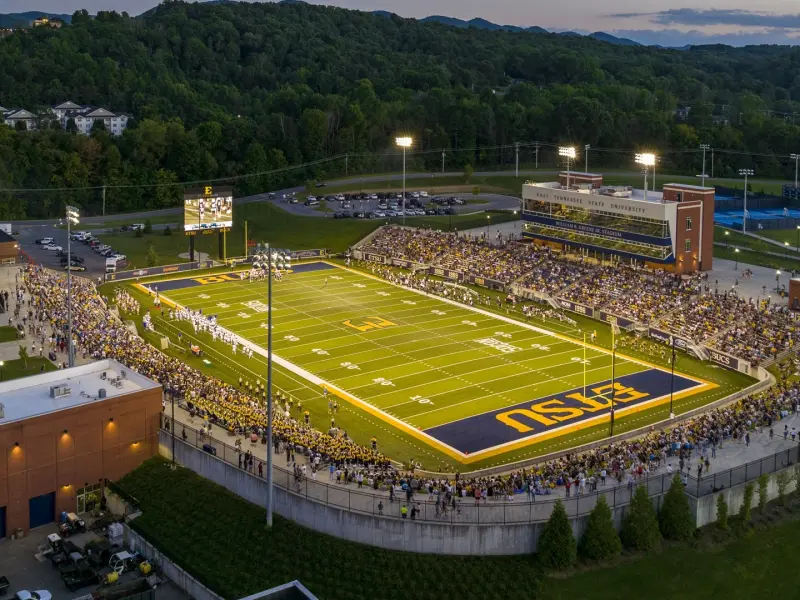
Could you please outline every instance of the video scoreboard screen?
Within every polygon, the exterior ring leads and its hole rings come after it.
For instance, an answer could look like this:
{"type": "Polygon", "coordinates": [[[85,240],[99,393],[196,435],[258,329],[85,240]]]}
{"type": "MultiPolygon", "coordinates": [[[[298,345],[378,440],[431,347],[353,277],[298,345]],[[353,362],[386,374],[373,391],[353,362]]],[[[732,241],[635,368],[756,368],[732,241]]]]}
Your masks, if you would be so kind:
{"type": "Polygon", "coordinates": [[[198,232],[211,232],[230,229],[232,225],[233,188],[229,186],[206,186],[187,190],[184,194],[184,230],[187,235],[192,235],[198,232]]]}

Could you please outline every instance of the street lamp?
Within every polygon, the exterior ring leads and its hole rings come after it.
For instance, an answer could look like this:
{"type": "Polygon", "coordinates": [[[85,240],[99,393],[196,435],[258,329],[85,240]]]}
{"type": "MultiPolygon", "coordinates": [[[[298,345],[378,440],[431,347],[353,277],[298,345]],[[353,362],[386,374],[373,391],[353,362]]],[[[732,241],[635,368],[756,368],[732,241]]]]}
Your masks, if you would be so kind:
{"type": "MultiPolygon", "coordinates": [[[[729,231],[725,230],[724,232],[726,245],[726,251],[729,247],[729,231]]],[[[800,226],[798,229],[800,230],[800,226]]]]}
{"type": "Polygon", "coordinates": [[[2,369],[4,365],[4,361],[0,360],[0,382],[2,382],[2,369]]]}
{"type": "Polygon", "coordinates": [[[403,136],[405,137],[396,137],[395,144],[403,149],[403,194],[402,198],[403,224],[405,224],[405,210],[406,188],[406,150],[412,145],[413,141],[411,137],[403,136]]]}
{"type": "Polygon", "coordinates": [[[780,293],[780,289],[779,280],[781,273],[781,271],[780,270],[776,270],[776,291],[779,295],[780,293]]]}
{"type": "Polygon", "coordinates": [[[746,232],[747,206],[747,197],[748,191],[747,182],[748,176],[753,176],[755,172],[751,169],[739,169],[738,173],[740,176],[744,176],[744,190],[743,213],[743,232],[746,232]]]}
{"type": "Polygon", "coordinates": [[[588,152],[591,147],[591,145],[590,144],[586,144],[584,148],[585,152],[585,169],[587,173],[589,172],[588,165],[588,152]]]}
{"type": "Polygon", "coordinates": [[[68,367],[74,367],[74,355],[73,332],[71,286],[72,259],[71,258],[71,226],[79,224],[79,212],[77,208],[72,206],[66,205],[66,211],[67,231],[68,235],[67,244],[67,290],[68,294],[67,303],[68,333],[68,367]]]}
{"type": "Polygon", "coordinates": [[[486,236],[487,242],[489,239],[489,234],[490,220],[491,216],[487,214],[487,221],[486,232],[486,236]]]}
{"type": "Polygon", "coordinates": [[[785,250],[785,254],[788,258],[788,249],[790,245],[788,241],[786,241],[784,242],[785,250]]]}
{"type": "Polygon", "coordinates": [[[800,253],[800,225],[798,225],[797,228],[798,235],[798,239],[797,248],[800,253]]]}
{"type": "Polygon", "coordinates": [[[796,191],[798,187],[798,163],[800,160],[800,154],[791,154],[789,157],[795,161],[795,178],[794,185],[796,191]]]}
{"type": "Polygon", "coordinates": [[[567,171],[567,175],[566,188],[569,189],[570,179],[570,161],[575,159],[576,155],[575,147],[559,147],[559,156],[566,158],[567,171]]]}
{"type": "Polygon", "coordinates": [[[735,266],[735,270],[738,270],[738,260],[739,248],[735,248],[734,250],[736,263],[735,266]]]}
{"type": "Polygon", "coordinates": [[[636,154],[635,159],[635,163],[642,165],[644,176],[644,196],[645,202],[647,199],[647,178],[649,166],[650,167],[654,166],[656,161],[656,156],[652,153],[644,153],[640,154],[636,154]]]}
{"type": "Polygon", "coordinates": [[[705,187],[706,171],[706,151],[710,149],[710,146],[707,144],[700,144],[700,148],[703,154],[702,165],[702,172],[701,176],[702,186],[705,187]]]}

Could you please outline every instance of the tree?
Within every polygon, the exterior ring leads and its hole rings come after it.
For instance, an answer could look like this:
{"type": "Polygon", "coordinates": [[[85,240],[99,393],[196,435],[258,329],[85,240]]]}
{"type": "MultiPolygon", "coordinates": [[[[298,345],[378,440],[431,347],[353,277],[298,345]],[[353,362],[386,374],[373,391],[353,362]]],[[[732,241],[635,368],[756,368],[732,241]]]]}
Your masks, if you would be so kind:
{"type": "Polygon", "coordinates": [[[159,256],[153,244],[149,244],[148,251],[146,257],[146,267],[153,267],[157,265],[159,261],[159,256]]]}
{"type": "Polygon", "coordinates": [[[463,176],[464,176],[465,183],[469,183],[469,182],[473,175],[474,171],[474,170],[471,164],[468,163],[464,165],[464,172],[463,176]]]}
{"type": "Polygon", "coordinates": [[[78,132],[78,129],[76,124],[74,118],[69,118],[66,123],[65,131],[68,133],[74,134],[78,132]]]}
{"type": "Polygon", "coordinates": [[[172,231],[169,225],[166,225],[164,230],[163,231],[163,235],[166,236],[170,236],[172,235],[172,231]]]}
{"type": "Polygon", "coordinates": [[[556,503],[539,539],[537,553],[542,564],[545,568],[558,570],[567,568],[576,562],[577,556],[576,541],[563,503],[560,498],[556,503]]]}
{"type": "Polygon", "coordinates": [[[28,350],[26,345],[20,344],[18,353],[20,361],[22,360],[24,368],[27,368],[27,363],[29,356],[28,350]]]}
{"type": "Polygon", "coordinates": [[[137,238],[141,238],[144,237],[144,233],[143,228],[139,227],[137,228],[136,228],[134,232],[134,236],[137,238]]]}
{"type": "Polygon", "coordinates": [[[786,490],[793,479],[793,474],[791,474],[785,470],[776,475],[777,497],[781,506],[786,506],[787,501],[786,494],[786,490]]]}
{"type": "Polygon", "coordinates": [[[725,530],[728,528],[728,512],[729,512],[727,503],[723,494],[719,494],[717,498],[717,525],[720,529],[725,530]]]}
{"type": "Polygon", "coordinates": [[[661,533],[666,539],[677,540],[686,540],[692,537],[695,527],[691,514],[688,500],[683,483],[680,476],[676,474],[664,499],[659,516],[659,524],[661,533]]]}
{"type": "Polygon", "coordinates": [[[153,229],[152,228],[152,223],[151,219],[147,218],[145,221],[144,226],[144,233],[147,234],[151,234],[153,229]]]}
{"type": "Polygon", "coordinates": [[[758,499],[759,497],[758,506],[759,512],[763,513],[766,507],[767,501],[767,497],[769,478],[768,474],[761,474],[757,480],[758,484],[758,499]]]}
{"type": "Polygon", "coordinates": [[[625,546],[640,551],[648,551],[659,547],[661,542],[661,535],[655,511],[647,493],[646,486],[637,486],[628,508],[628,513],[623,523],[621,534],[622,541],[625,546]]]}
{"type": "Polygon", "coordinates": [[[591,560],[607,560],[618,556],[622,549],[622,544],[614,526],[611,511],[604,495],[600,495],[594,508],[588,518],[587,526],[579,548],[580,555],[591,560]]]}
{"type": "Polygon", "coordinates": [[[480,187],[478,186],[473,186],[472,190],[472,194],[475,200],[480,194],[480,187]]]}

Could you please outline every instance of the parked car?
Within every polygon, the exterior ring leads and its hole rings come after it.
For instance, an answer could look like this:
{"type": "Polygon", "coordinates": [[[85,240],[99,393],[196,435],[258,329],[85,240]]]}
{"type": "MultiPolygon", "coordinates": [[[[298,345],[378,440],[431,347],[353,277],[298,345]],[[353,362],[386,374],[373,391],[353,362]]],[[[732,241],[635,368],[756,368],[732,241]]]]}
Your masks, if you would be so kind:
{"type": "Polygon", "coordinates": [[[44,246],[44,249],[50,251],[59,251],[63,250],[62,246],[54,244],[55,243],[51,243],[44,246]]]}
{"type": "Polygon", "coordinates": [[[35,243],[38,245],[45,245],[52,244],[54,241],[52,237],[47,237],[45,238],[41,238],[36,240],[35,243]]]}
{"type": "Polygon", "coordinates": [[[384,218],[386,217],[386,213],[382,210],[379,210],[372,213],[376,218],[384,218]]]}
{"type": "Polygon", "coordinates": [[[144,230],[146,224],[138,223],[136,224],[131,225],[129,229],[133,231],[142,230],[144,230]]]}
{"type": "Polygon", "coordinates": [[[428,215],[435,215],[437,214],[437,210],[434,208],[429,208],[425,210],[425,214],[428,215]]]}
{"type": "Polygon", "coordinates": [[[420,191],[419,194],[419,196],[423,198],[427,198],[428,197],[428,193],[425,191],[420,191]]]}
{"type": "Polygon", "coordinates": [[[50,592],[46,590],[37,590],[35,591],[21,590],[16,592],[14,596],[14,600],[52,600],[52,596],[50,592]]]}
{"type": "Polygon", "coordinates": [[[82,272],[86,271],[86,267],[83,265],[79,263],[71,262],[69,266],[64,266],[65,270],[67,270],[75,272],[82,272]]]}
{"type": "Polygon", "coordinates": [[[326,187],[326,183],[322,182],[317,182],[316,185],[317,188],[321,188],[326,187]]]}
{"type": "Polygon", "coordinates": [[[319,205],[319,201],[315,197],[314,199],[308,198],[304,203],[305,206],[315,206],[319,205]]]}
{"type": "Polygon", "coordinates": [[[297,204],[298,202],[297,196],[293,195],[289,198],[288,203],[291,204],[297,204]]]}

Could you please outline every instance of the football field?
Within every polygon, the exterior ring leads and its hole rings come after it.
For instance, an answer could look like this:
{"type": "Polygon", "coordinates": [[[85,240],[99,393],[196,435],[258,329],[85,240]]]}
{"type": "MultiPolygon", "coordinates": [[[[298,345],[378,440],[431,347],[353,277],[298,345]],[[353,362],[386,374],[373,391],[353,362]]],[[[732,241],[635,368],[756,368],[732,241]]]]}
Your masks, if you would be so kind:
{"type": "MultiPolygon", "coordinates": [[[[582,333],[561,323],[521,322],[486,310],[476,302],[474,308],[396,286],[370,276],[321,262],[298,265],[273,286],[273,348],[276,362],[335,398],[355,405],[459,461],[469,463],[610,420],[612,407],[618,417],[676,399],[703,392],[717,386],[696,377],[670,371],[618,354],[612,370],[612,355],[605,349],[581,343],[582,333]],[[553,333],[542,326],[565,331],[565,335],[553,333]]],[[[237,272],[164,281],[147,285],[158,290],[162,300],[202,312],[264,356],[267,343],[267,283],[241,280],[237,272]]]]}

